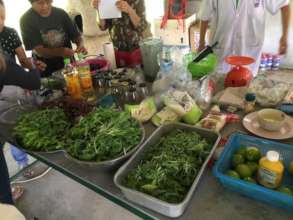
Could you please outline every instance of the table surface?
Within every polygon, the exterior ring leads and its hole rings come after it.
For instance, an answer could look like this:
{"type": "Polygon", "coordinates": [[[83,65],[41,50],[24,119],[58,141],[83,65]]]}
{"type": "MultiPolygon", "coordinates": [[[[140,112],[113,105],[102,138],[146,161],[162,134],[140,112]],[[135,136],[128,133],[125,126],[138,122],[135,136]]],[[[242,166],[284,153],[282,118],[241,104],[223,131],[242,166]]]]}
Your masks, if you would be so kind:
{"type": "MultiPolygon", "coordinates": [[[[246,220],[252,219],[265,220],[271,219],[278,220],[286,220],[293,219],[293,213],[264,204],[225,189],[223,187],[212,174],[211,168],[207,168],[203,175],[197,188],[190,202],[183,215],[177,219],[189,220],[193,219],[218,220],[227,220],[231,219],[246,220]]],[[[123,207],[144,219],[169,219],[169,218],[148,209],[132,203],[127,200],[113,182],[114,175],[117,169],[108,170],[95,167],[83,166],[66,158],[63,152],[58,152],[54,153],[29,153],[33,156],[69,177],[115,203],[123,207]]],[[[234,132],[242,132],[246,133],[240,122],[226,125],[221,135],[225,137],[234,132]]],[[[11,127],[0,123],[0,134],[9,140],[11,127]]],[[[156,128],[150,124],[145,125],[147,136],[156,128]]],[[[293,139],[284,142],[293,144],[293,139]]]]}

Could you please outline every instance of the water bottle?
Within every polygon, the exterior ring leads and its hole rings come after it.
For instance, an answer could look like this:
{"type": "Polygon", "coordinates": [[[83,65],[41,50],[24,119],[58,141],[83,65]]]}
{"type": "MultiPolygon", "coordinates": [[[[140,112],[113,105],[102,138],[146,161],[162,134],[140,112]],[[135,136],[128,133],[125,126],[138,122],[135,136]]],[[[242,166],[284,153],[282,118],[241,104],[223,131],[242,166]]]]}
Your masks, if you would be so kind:
{"type": "Polygon", "coordinates": [[[10,144],[10,147],[11,153],[15,161],[16,161],[20,168],[23,168],[28,165],[28,157],[26,153],[25,152],[10,144]]]}

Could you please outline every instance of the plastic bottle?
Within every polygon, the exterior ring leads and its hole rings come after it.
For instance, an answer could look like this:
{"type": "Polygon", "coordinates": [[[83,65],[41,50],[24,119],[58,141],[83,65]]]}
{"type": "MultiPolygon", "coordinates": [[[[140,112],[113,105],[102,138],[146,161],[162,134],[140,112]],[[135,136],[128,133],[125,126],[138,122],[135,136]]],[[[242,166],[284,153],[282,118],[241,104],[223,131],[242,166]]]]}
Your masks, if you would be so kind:
{"type": "Polygon", "coordinates": [[[96,98],[92,81],[92,79],[90,71],[90,66],[88,62],[85,61],[78,63],[77,67],[80,83],[80,84],[82,91],[82,96],[86,99],[91,102],[96,100],[96,98]]]}
{"type": "Polygon", "coordinates": [[[74,67],[72,66],[70,58],[65,58],[64,61],[64,67],[62,72],[66,81],[67,91],[70,96],[77,99],[81,98],[81,89],[79,83],[79,79],[77,75],[74,67]]]}
{"type": "Polygon", "coordinates": [[[27,154],[23,151],[19,149],[12,145],[10,145],[10,150],[12,155],[14,159],[17,163],[20,169],[21,169],[27,166],[28,164],[28,158],[27,154]]]}
{"type": "Polygon", "coordinates": [[[262,185],[268,188],[274,189],[280,187],[283,176],[284,170],[284,166],[280,160],[280,156],[278,152],[274,151],[268,151],[266,155],[267,156],[262,158],[259,162],[258,177],[258,182],[262,185]]]}

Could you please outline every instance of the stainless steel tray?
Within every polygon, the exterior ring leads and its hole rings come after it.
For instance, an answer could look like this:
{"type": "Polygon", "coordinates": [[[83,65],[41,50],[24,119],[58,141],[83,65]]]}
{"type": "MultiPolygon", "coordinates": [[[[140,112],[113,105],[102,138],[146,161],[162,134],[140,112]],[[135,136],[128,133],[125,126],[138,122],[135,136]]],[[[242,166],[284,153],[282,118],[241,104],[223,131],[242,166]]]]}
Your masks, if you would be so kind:
{"type": "Polygon", "coordinates": [[[114,182],[117,187],[121,189],[121,190],[128,200],[155,211],[169,217],[178,217],[183,214],[194,192],[205,169],[209,160],[210,160],[220,140],[220,134],[204,129],[184,124],[177,123],[175,124],[170,124],[159,127],[146,141],[136,153],[117,171],[114,177],[114,182]],[[165,135],[175,129],[180,129],[190,131],[195,131],[204,138],[213,143],[212,149],[209,155],[206,159],[185,198],[181,203],[177,204],[173,204],[162,201],[156,198],[144,193],[123,186],[122,182],[131,170],[135,168],[139,163],[143,157],[147,149],[152,146],[158,143],[161,137],[165,135]]]}

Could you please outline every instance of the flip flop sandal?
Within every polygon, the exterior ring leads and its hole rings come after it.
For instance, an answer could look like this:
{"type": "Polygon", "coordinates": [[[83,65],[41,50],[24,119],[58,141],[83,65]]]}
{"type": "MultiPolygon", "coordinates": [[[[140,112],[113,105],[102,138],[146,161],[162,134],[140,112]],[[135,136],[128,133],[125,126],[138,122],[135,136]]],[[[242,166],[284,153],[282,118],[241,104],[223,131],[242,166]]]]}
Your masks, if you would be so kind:
{"type": "Polygon", "coordinates": [[[18,185],[12,185],[11,188],[13,201],[15,202],[22,196],[24,192],[24,188],[18,185]]]}
{"type": "Polygon", "coordinates": [[[34,177],[34,173],[35,174],[33,170],[32,169],[28,169],[23,172],[23,176],[27,178],[31,178],[34,177]]]}

